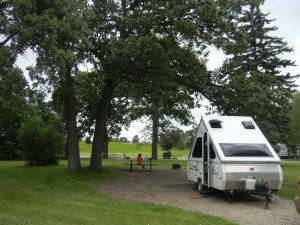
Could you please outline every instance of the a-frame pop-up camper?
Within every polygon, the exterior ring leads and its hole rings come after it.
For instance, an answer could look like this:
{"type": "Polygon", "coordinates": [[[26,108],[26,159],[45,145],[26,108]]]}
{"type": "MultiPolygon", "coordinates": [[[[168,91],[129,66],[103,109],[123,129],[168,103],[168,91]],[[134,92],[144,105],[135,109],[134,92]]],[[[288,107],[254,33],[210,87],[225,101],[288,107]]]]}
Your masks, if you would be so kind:
{"type": "Polygon", "coordinates": [[[189,155],[187,172],[188,180],[196,183],[200,193],[204,192],[210,188],[213,188],[232,193],[238,191],[246,191],[254,194],[260,193],[267,194],[280,189],[283,181],[283,176],[280,164],[281,160],[276,153],[255,122],[251,117],[225,116],[203,116],[201,119],[194,144],[189,155]]]}

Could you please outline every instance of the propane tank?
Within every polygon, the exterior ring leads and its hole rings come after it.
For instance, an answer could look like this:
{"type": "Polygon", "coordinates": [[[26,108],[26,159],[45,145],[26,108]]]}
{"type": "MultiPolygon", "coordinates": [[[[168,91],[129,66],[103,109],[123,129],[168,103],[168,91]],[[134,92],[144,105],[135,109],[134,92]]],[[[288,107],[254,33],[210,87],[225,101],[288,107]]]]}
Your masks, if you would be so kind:
{"type": "Polygon", "coordinates": [[[256,181],[254,177],[252,176],[248,176],[246,180],[245,181],[245,186],[246,190],[255,190],[256,188],[256,181]]]}
{"type": "Polygon", "coordinates": [[[297,181],[298,187],[298,194],[295,199],[295,203],[296,209],[299,215],[300,213],[300,178],[298,178],[298,183],[297,181]]]}

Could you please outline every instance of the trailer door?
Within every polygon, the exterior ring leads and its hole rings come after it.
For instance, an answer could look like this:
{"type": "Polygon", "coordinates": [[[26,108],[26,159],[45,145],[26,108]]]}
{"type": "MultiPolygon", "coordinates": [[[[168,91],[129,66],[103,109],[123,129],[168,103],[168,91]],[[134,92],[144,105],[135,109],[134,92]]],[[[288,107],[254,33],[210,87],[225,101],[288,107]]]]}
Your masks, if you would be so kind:
{"type": "Polygon", "coordinates": [[[203,148],[203,142],[202,137],[197,137],[193,148],[191,152],[189,157],[187,173],[188,177],[188,180],[195,182],[197,182],[199,177],[199,175],[203,182],[203,175],[201,175],[203,170],[200,167],[202,160],[202,156],[203,156],[202,152],[203,148]]]}

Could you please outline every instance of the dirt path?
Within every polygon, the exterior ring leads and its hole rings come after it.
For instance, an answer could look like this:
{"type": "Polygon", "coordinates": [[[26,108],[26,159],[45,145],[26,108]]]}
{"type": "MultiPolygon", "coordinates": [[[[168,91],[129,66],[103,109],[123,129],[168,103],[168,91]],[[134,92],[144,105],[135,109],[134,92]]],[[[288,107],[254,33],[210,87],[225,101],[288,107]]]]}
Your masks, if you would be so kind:
{"type": "Polygon", "coordinates": [[[274,195],[273,200],[269,205],[268,209],[264,208],[266,202],[263,197],[247,195],[235,196],[233,203],[229,203],[227,197],[222,193],[214,193],[207,195],[200,195],[195,188],[194,184],[187,181],[185,170],[156,169],[152,172],[135,171],[129,172],[128,170],[114,169],[118,176],[116,179],[101,184],[101,190],[110,194],[113,198],[128,199],[128,200],[158,204],[181,208],[188,211],[194,211],[221,217],[238,223],[244,225],[254,224],[259,225],[269,224],[276,225],[300,225],[300,218],[295,209],[294,202],[274,195]]]}

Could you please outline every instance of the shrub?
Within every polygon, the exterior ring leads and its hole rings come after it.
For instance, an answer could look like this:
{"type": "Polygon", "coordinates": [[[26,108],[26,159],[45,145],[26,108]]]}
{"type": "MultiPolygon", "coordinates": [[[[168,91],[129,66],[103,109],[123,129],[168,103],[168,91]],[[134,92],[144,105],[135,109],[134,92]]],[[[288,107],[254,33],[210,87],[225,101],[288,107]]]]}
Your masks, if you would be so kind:
{"type": "Polygon", "coordinates": [[[22,149],[24,153],[25,160],[27,160],[30,166],[35,166],[52,165],[57,164],[59,157],[63,156],[64,152],[64,148],[65,140],[63,133],[58,120],[54,116],[49,120],[48,118],[46,123],[42,120],[41,116],[35,114],[27,117],[22,124],[19,133],[19,138],[22,149]]]}

